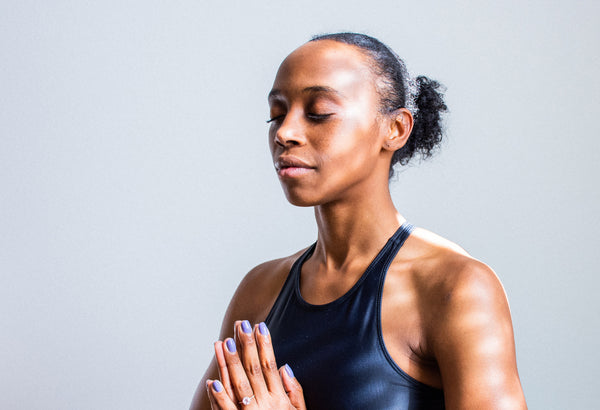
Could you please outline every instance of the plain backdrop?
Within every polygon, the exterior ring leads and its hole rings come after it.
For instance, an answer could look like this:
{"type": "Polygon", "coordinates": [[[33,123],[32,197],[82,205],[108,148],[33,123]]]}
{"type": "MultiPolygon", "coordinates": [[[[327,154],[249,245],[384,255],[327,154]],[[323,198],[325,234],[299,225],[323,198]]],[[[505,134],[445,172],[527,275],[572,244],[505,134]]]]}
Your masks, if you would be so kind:
{"type": "Polygon", "coordinates": [[[391,185],[399,211],[413,223],[451,239],[494,268],[504,284],[512,310],[521,379],[530,409],[597,409],[600,358],[599,243],[600,100],[599,5],[598,1],[412,1],[135,1],[1,1],[0,10],[0,409],[186,409],[209,361],[226,305],[243,275],[259,262],[293,253],[317,239],[312,210],[289,206],[281,192],[267,148],[267,95],[280,61],[315,33],[350,30],[377,36],[404,58],[412,74],[425,74],[447,85],[448,135],[441,152],[429,161],[405,168],[391,185]]]}

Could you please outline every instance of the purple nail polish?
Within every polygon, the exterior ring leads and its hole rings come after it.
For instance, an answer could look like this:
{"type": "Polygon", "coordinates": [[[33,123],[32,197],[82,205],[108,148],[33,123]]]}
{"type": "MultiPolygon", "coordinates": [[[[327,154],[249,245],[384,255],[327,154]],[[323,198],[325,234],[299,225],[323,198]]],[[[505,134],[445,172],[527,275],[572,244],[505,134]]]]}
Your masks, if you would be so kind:
{"type": "Polygon", "coordinates": [[[227,350],[231,353],[235,353],[236,351],[236,345],[234,340],[230,338],[226,340],[226,346],[227,350]]]}
{"type": "Polygon", "coordinates": [[[265,336],[269,334],[268,328],[264,322],[261,322],[259,325],[259,331],[261,335],[265,336]]]}
{"type": "Polygon", "coordinates": [[[217,392],[221,392],[223,390],[223,386],[219,380],[215,380],[212,385],[213,389],[217,392]]]}
{"type": "Polygon", "coordinates": [[[293,372],[291,368],[288,364],[285,364],[284,367],[285,370],[289,377],[293,378],[295,377],[293,372]]]}
{"type": "Polygon", "coordinates": [[[251,333],[252,332],[252,328],[248,320],[244,320],[241,324],[242,331],[247,334],[251,333]]]}

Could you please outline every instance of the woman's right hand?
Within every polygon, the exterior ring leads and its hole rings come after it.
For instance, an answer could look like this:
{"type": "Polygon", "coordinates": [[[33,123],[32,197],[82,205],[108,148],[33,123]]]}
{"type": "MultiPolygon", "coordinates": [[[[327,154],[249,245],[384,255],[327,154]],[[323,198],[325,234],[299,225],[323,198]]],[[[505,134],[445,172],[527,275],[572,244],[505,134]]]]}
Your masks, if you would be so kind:
{"type": "Polygon", "coordinates": [[[289,366],[285,365],[277,369],[276,362],[269,332],[264,323],[255,325],[253,330],[248,321],[235,321],[234,332],[235,339],[230,338],[215,343],[215,351],[221,380],[207,380],[207,389],[211,405],[213,410],[254,409],[273,409],[280,410],[285,409],[306,410],[302,389],[289,366]]]}

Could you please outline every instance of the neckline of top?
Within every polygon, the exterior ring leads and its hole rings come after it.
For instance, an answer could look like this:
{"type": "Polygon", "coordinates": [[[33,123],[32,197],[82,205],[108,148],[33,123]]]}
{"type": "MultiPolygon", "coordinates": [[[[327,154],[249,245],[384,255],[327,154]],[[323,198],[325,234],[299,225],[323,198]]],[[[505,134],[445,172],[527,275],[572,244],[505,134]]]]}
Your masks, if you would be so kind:
{"type": "Polygon", "coordinates": [[[388,254],[390,249],[399,237],[406,233],[404,239],[398,248],[396,254],[400,249],[410,234],[411,234],[414,227],[409,223],[406,220],[387,241],[370,263],[356,283],[345,293],[332,301],[322,304],[313,304],[306,301],[302,295],[300,289],[300,279],[302,266],[312,255],[316,247],[317,242],[313,243],[307,251],[299,257],[292,267],[292,271],[294,282],[294,292],[300,304],[306,308],[319,310],[331,308],[342,303],[350,297],[363,283],[380,260],[388,254]]]}

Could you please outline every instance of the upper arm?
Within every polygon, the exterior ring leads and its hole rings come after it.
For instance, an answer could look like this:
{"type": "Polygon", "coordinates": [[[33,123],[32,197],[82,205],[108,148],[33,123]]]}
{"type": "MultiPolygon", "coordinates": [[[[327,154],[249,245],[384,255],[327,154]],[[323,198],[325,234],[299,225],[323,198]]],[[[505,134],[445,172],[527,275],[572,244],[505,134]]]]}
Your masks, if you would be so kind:
{"type": "Polygon", "coordinates": [[[485,265],[473,260],[458,273],[451,287],[446,288],[441,297],[434,331],[433,350],[440,369],[447,409],[513,409],[526,408],[525,402],[517,370],[513,331],[509,308],[502,286],[493,271],[485,265]]]}

